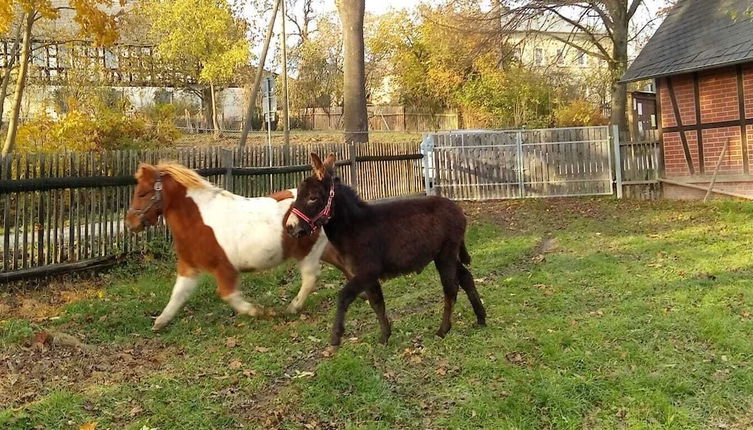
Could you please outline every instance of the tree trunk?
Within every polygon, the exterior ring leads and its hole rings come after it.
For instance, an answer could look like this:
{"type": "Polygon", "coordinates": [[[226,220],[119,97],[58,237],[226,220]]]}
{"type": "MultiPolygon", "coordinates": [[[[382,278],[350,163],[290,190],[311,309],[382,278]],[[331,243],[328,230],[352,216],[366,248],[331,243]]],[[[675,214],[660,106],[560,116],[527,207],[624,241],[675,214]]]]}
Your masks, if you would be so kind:
{"type": "Polygon", "coordinates": [[[337,0],[337,7],[342,27],[344,50],[344,68],[343,105],[345,143],[367,143],[369,138],[368,133],[368,121],[366,101],[365,80],[364,45],[364,37],[363,26],[365,6],[365,0],[337,0]]]}
{"type": "Polygon", "coordinates": [[[211,112],[214,138],[218,139],[222,137],[222,132],[221,128],[219,124],[216,105],[216,97],[214,84],[210,80],[211,106],[211,112]]]}
{"type": "Polygon", "coordinates": [[[7,156],[14,149],[17,131],[19,124],[21,105],[22,99],[27,77],[30,57],[31,33],[34,22],[35,12],[30,12],[26,17],[24,25],[22,47],[19,70],[15,88],[14,99],[12,107],[11,116],[8,126],[8,130],[2,152],[3,157],[7,156]]]}
{"type": "Polygon", "coordinates": [[[274,31],[274,24],[279,6],[283,0],[276,0],[268,26],[262,51],[257,68],[257,72],[254,81],[250,90],[244,123],[239,144],[240,147],[244,147],[246,143],[248,135],[252,127],[252,120],[262,76],[264,72],[264,66],[266,59],[271,38],[274,31]]]}
{"type": "Polygon", "coordinates": [[[627,70],[628,60],[628,56],[629,20],[627,16],[627,12],[626,8],[616,8],[612,12],[612,16],[614,24],[613,33],[613,56],[612,61],[609,66],[612,77],[611,92],[611,123],[617,125],[621,131],[627,131],[627,85],[618,82],[627,70]]]}
{"type": "Polygon", "coordinates": [[[10,51],[11,55],[8,59],[2,81],[0,84],[0,129],[2,129],[4,110],[4,105],[8,88],[11,78],[12,71],[14,67],[17,53],[19,49],[21,34],[24,24],[23,18],[18,25],[14,37],[14,43],[10,51]]]}

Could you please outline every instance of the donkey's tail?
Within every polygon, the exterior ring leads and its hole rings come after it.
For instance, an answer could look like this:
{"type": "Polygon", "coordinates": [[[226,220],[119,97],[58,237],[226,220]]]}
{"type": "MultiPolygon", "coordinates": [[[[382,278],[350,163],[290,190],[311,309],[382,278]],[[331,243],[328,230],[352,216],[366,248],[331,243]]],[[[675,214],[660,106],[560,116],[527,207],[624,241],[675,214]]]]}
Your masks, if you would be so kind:
{"type": "Polygon", "coordinates": [[[464,265],[470,265],[471,261],[471,257],[468,252],[464,241],[461,242],[459,257],[460,262],[464,265]]]}

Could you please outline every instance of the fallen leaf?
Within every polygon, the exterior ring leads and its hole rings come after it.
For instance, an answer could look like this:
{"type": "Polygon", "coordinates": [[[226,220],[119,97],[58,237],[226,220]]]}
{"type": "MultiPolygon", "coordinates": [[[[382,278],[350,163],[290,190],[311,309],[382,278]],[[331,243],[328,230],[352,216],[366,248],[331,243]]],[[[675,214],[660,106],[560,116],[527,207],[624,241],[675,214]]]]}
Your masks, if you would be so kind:
{"type": "Polygon", "coordinates": [[[301,372],[297,370],[295,372],[296,374],[291,378],[293,379],[306,378],[311,378],[315,376],[314,372],[309,371],[305,371],[301,372]]]}
{"type": "Polygon", "coordinates": [[[79,427],[79,430],[92,430],[96,429],[97,423],[98,422],[90,422],[84,424],[79,427]]]}
{"type": "Polygon", "coordinates": [[[445,376],[447,373],[447,369],[443,367],[440,367],[435,370],[435,374],[439,375],[440,376],[445,376]]]}
{"type": "Polygon", "coordinates": [[[255,348],[254,348],[256,352],[265,353],[269,351],[270,349],[266,347],[260,346],[255,346],[255,348]]]}
{"type": "Polygon", "coordinates": [[[225,345],[229,348],[233,348],[237,346],[238,346],[238,342],[236,338],[234,337],[227,337],[225,341],[225,345]]]}
{"type": "Polygon", "coordinates": [[[240,361],[238,360],[234,360],[229,363],[229,368],[232,369],[239,369],[244,364],[240,361]]]}
{"type": "Polygon", "coordinates": [[[248,369],[243,371],[244,376],[248,377],[255,376],[257,372],[256,371],[251,369],[248,369]]]}
{"type": "Polygon", "coordinates": [[[329,357],[333,356],[336,350],[336,347],[329,345],[331,346],[327,346],[322,352],[322,356],[325,357],[329,357]]]}

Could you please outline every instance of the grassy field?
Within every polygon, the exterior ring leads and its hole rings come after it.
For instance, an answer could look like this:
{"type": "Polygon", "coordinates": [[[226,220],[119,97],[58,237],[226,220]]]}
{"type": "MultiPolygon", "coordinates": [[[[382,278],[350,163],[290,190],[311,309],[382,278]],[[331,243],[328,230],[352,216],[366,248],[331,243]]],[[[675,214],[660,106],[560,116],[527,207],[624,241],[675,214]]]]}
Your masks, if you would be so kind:
{"type": "MultiPolygon", "coordinates": [[[[345,344],[332,356],[323,355],[333,313],[333,300],[341,281],[338,272],[325,270],[321,291],[309,299],[302,316],[256,320],[235,316],[214,294],[214,282],[208,278],[174,323],[159,335],[150,332],[151,321],[168,299],[173,280],[168,258],[159,256],[137,261],[94,280],[60,283],[38,291],[6,292],[0,298],[0,429],[75,429],[96,422],[96,428],[163,429],[243,428],[323,429],[348,428],[393,429],[483,428],[494,429],[753,429],[753,267],[750,256],[753,248],[753,205],[746,203],[619,202],[608,198],[496,202],[463,205],[473,222],[468,233],[473,272],[489,314],[488,327],[478,328],[465,296],[459,297],[454,327],[444,340],[433,335],[441,320],[441,289],[435,269],[384,283],[388,311],[393,320],[393,336],[388,346],[378,344],[378,326],[369,306],[357,300],[347,317],[345,344]]],[[[244,293],[265,306],[282,308],[296,291],[300,277],[290,266],[243,278],[244,293]]]]}

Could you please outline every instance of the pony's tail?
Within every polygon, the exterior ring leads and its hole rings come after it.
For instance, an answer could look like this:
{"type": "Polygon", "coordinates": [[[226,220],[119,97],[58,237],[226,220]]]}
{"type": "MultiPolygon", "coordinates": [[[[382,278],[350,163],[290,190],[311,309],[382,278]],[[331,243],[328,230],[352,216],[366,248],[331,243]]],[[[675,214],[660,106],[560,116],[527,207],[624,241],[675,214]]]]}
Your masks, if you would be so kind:
{"type": "Polygon", "coordinates": [[[471,261],[471,257],[468,252],[464,241],[461,242],[459,257],[460,262],[464,265],[470,265],[471,261]]]}

